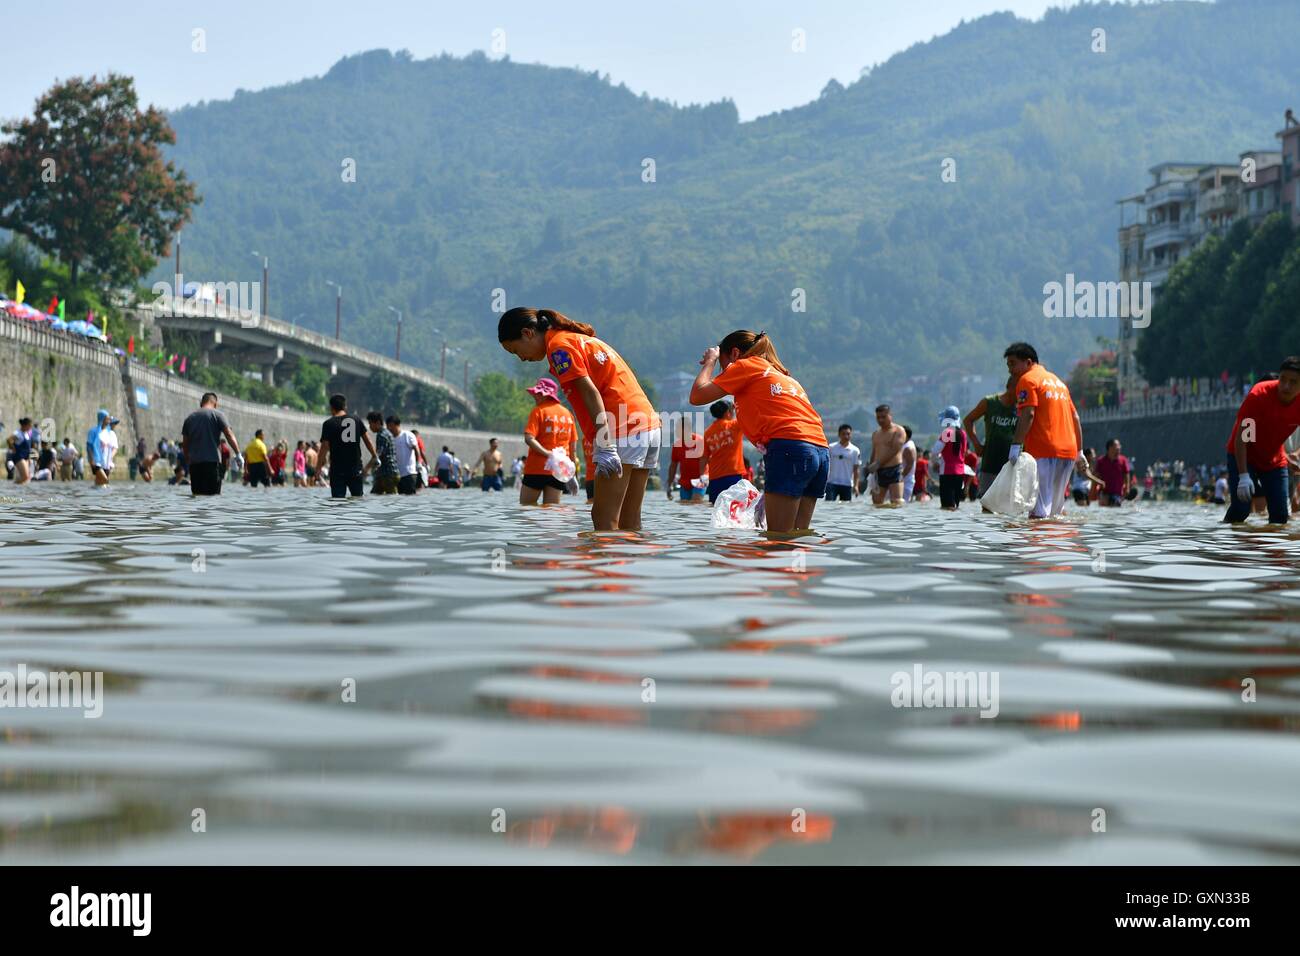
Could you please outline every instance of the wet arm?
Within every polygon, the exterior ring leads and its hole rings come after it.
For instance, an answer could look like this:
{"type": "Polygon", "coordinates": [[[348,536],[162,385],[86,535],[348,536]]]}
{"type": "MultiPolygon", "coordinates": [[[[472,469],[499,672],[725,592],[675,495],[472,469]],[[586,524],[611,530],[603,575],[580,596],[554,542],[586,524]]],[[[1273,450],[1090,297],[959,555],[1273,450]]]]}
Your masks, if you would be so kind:
{"type": "Polygon", "coordinates": [[[963,428],[969,436],[972,446],[976,453],[982,455],[984,450],[982,442],[978,436],[974,427],[975,422],[983,418],[987,411],[987,399],[981,399],[979,403],[963,418],[962,423],[963,428]]]}
{"type": "Polygon", "coordinates": [[[582,376],[574,381],[575,388],[584,404],[596,428],[594,439],[597,443],[610,445],[614,443],[610,435],[607,418],[607,414],[599,391],[588,376],[582,376]]]}
{"type": "Polygon", "coordinates": [[[1024,441],[1032,426],[1035,416],[1036,410],[1036,406],[1023,406],[1018,411],[1018,421],[1012,444],[1023,445],[1024,441]]]}

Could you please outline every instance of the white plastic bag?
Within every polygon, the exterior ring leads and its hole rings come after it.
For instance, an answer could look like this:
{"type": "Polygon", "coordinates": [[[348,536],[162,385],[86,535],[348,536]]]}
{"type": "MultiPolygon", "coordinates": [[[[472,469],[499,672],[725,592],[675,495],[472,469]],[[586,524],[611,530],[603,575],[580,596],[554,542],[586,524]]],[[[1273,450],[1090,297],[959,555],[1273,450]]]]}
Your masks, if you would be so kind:
{"type": "Polygon", "coordinates": [[[1030,455],[1022,451],[1014,462],[1008,461],[979,501],[984,509],[1005,516],[1022,517],[1028,514],[1036,502],[1038,494],[1037,461],[1030,455]]]}
{"type": "Polygon", "coordinates": [[[569,458],[564,446],[552,449],[546,463],[545,467],[560,483],[566,483],[576,475],[576,464],[569,458]]]}
{"type": "Polygon", "coordinates": [[[728,528],[754,529],[758,526],[757,521],[762,495],[755,486],[745,479],[742,479],[720,493],[715,501],[711,524],[715,529],[728,528]]]}

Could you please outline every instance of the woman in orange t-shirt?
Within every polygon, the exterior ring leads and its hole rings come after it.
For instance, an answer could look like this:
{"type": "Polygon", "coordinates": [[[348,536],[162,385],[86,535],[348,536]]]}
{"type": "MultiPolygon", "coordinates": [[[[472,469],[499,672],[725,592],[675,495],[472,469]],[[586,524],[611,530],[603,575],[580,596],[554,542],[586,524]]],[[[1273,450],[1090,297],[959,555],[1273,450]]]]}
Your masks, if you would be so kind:
{"type": "Polygon", "coordinates": [[[745,437],[765,456],[765,508],[768,531],[779,533],[808,530],[817,500],[824,495],[829,470],[829,449],[823,423],[801,386],[791,377],[765,333],[738,329],[704,352],[689,398],[693,405],[711,404],[729,393],[735,396],[736,414],[745,437]],[[720,363],[722,372],[714,379],[714,367],[720,363]]]}
{"type": "Polygon", "coordinates": [[[567,486],[546,467],[553,449],[562,448],[576,465],[576,443],[577,425],[571,412],[558,401],[558,387],[552,379],[544,377],[527,390],[534,396],[535,405],[524,428],[524,442],[529,449],[520,486],[520,505],[536,505],[540,496],[544,504],[558,504],[567,486]]]}
{"type": "Polygon", "coordinates": [[[596,337],[594,327],[575,321],[553,310],[517,307],[506,312],[499,321],[498,337],[502,347],[524,361],[548,361],[552,375],[558,380],[586,437],[593,442],[595,498],[592,510],[593,528],[598,531],[640,531],[641,507],[649,474],[657,468],[661,441],[660,420],[628,365],[611,346],[596,337]]]}

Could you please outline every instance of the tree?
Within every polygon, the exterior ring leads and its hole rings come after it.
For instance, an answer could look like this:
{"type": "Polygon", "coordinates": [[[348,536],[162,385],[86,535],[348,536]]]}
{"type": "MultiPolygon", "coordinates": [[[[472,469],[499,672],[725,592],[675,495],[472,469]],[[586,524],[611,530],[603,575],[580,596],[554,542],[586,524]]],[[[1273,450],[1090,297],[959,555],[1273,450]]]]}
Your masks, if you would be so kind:
{"type": "Polygon", "coordinates": [[[33,245],[68,265],[71,283],[76,287],[82,269],[111,286],[132,285],[153,268],[158,258],[168,255],[170,240],[190,218],[193,205],[200,201],[193,184],[163,156],[160,146],[175,143],[175,136],[164,114],[152,107],[141,113],[131,78],[110,73],[106,80],[74,78],[52,87],[38,99],[33,117],[0,125],[7,140],[0,145],[0,226],[27,237],[33,245]]]}
{"type": "Polygon", "coordinates": [[[500,372],[490,372],[474,380],[473,390],[481,426],[489,430],[521,432],[534,405],[533,400],[521,385],[500,372]]]}
{"type": "Polygon", "coordinates": [[[293,371],[291,379],[292,390],[305,404],[310,411],[324,409],[327,403],[326,395],[329,378],[329,374],[323,367],[298,357],[296,367],[293,371]]]}

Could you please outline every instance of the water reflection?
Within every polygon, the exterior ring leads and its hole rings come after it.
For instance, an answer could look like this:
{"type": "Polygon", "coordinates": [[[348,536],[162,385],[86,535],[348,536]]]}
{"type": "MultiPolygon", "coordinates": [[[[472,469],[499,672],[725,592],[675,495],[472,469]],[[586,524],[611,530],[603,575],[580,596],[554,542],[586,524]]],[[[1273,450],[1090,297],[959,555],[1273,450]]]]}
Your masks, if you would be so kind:
{"type": "Polygon", "coordinates": [[[818,535],[785,542],[708,529],[708,512],[650,498],[642,535],[588,534],[582,508],[527,509],[475,492],[332,503],[311,492],[234,490],[217,501],[193,501],[166,488],[19,489],[0,518],[0,672],[26,666],[105,671],[106,709],[97,721],[63,709],[0,707],[0,852],[5,860],[224,861],[422,862],[1295,862],[1300,856],[1300,586],[1300,531],[1223,528],[1208,509],[1176,504],[1076,513],[1067,520],[1030,525],[923,507],[893,510],[847,505],[818,509],[818,535]],[[998,717],[964,706],[895,706],[893,680],[917,667],[939,675],[998,674],[998,717]],[[209,826],[200,843],[190,839],[194,808],[206,808],[209,826]],[[1106,833],[1092,827],[1097,808],[1106,810],[1106,833]]]}

